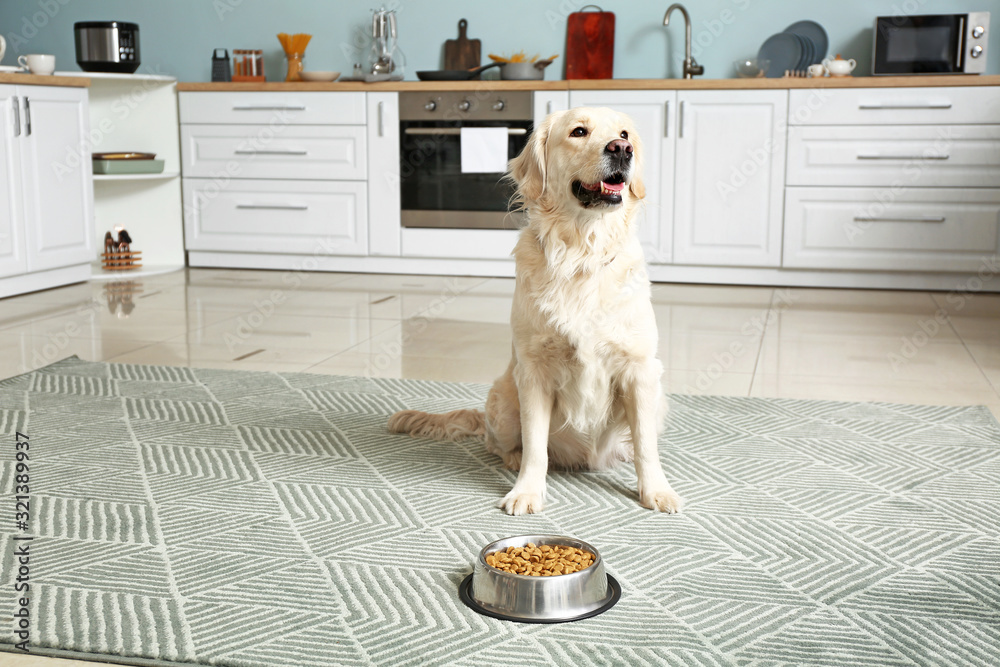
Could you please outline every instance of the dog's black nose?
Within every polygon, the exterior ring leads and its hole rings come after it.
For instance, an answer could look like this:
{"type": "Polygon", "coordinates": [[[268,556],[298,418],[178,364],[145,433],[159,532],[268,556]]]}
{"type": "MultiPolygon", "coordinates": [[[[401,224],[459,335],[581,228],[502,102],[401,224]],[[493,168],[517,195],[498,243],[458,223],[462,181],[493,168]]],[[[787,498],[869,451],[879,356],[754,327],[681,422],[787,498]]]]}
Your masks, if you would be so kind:
{"type": "Polygon", "coordinates": [[[629,141],[621,139],[616,139],[607,144],[605,151],[623,160],[627,160],[631,159],[633,151],[633,146],[629,141]]]}

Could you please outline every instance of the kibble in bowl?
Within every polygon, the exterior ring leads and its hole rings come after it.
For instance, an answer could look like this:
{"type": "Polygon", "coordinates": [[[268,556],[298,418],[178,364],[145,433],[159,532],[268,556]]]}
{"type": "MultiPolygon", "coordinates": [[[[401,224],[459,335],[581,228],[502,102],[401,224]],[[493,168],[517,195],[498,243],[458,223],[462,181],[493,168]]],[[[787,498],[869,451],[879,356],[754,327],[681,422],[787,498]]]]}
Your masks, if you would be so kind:
{"type": "Polygon", "coordinates": [[[472,572],[460,585],[460,598],[470,607],[478,612],[497,618],[524,622],[547,623],[580,620],[603,612],[615,604],[621,595],[620,585],[606,571],[599,551],[588,543],[570,537],[553,535],[524,535],[498,540],[481,549],[472,572]]]}

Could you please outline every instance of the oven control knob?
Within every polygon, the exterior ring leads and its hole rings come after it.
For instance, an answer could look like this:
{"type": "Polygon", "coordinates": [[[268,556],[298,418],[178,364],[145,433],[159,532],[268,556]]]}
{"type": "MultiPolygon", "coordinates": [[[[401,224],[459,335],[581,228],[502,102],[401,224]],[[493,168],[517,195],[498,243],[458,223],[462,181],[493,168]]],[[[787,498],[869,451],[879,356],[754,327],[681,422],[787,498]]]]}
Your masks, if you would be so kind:
{"type": "Polygon", "coordinates": [[[469,111],[471,107],[471,103],[469,100],[465,100],[459,103],[457,108],[462,111],[469,111]]]}
{"type": "Polygon", "coordinates": [[[977,58],[981,56],[983,51],[982,46],[976,45],[971,50],[970,54],[972,58],[977,58]]]}
{"type": "Polygon", "coordinates": [[[492,109],[495,111],[503,111],[505,108],[505,104],[503,100],[499,100],[492,105],[492,109]]]}
{"type": "Polygon", "coordinates": [[[982,26],[977,26],[972,29],[972,37],[977,39],[982,37],[985,33],[985,28],[982,26]]]}
{"type": "Polygon", "coordinates": [[[437,107],[437,103],[433,100],[428,102],[424,105],[424,109],[429,112],[431,112],[435,111],[437,107]]]}

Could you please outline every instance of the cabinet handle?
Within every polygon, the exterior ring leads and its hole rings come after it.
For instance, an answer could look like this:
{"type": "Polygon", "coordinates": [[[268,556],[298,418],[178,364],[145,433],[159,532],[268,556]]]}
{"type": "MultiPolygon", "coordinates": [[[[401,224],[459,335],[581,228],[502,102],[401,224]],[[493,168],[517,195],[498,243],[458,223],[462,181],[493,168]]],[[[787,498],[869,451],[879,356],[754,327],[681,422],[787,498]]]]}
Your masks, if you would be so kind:
{"type": "Polygon", "coordinates": [[[236,209],[253,209],[276,210],[298,210],[303,211],[309,208],[307,205],[290,205],[268,204],[237,204],[236,209]]]}
{"type": "Polygon", "coordinates": [[[546,115],[552,114],[553,110],[553,103],[550,99],[546,104],[546,115]]]}
{"type": "Polygon", "coordinates": [[[670,118],[670,104],[668,100],[665,104],[665,118],[664,125],[665,135],[664,133],[665,138],[669,138],[670,118]]]}
{"type": "Polygon", "coordinates": [[[854,221],[859,222],[917,222],[942,223],[946,221],[946,217],[896,217],[892,216],[884,217],[854,216],[854,221]]]}
{"type": "Polygon", "coordinates": [[[306,105],[243,105],[241,106],[232,106],[233,110],[238,111],[256,111],[279,110],[291,110],[302,111],[306,110],[306,105]]]}
{"type": "Polygon", "coordinates": [[[32,132],[32,128],[30,106],[30,102],[28,97],[25,97],[24,100],[25,118],[26,132],[26,136],[31,136],[32,132]]]}
{"type": "Polygon", "coordinates": [[[377,107],[377,112],[378,134],[379,137],[383,137],[385,135],[384,128],[384,102],[379,101],[377,107]]]}
{"type": "MultiPolygon", "coordinates": [[[[403,134],[410,135],[460,135],[461,128],[405,128],[403,134]]],[[[507,128],[508,135],[523,135],[527,134],[526,128],[507,128]]]]}
{"type": "Polygon", "coordinates": [[[292,149],[258,150],[253,150],[239,149],[234,151],[235,154],[244,155],[255,155],[259,154],[272,155],[298,155],[303,156],[308,154],[308,150],[292,149]]]}
{"type": "Polygon", "coordinates": [[[21,134],[20,105],[20,100],[17,96],[10,98],[12,99],[14,115],[14,136],[18,138],[21,134]]]}
{"type": "Polygon", "coordinates": [[[878,110],[882,109],[889,110],[896,110],[935,109],[948,109],[952,108],[952,103],[919,103],[915,104],[860,104],[858,109],[865,110],[878,110]]]}
{"type": "Polygon", "coordinates": [[[950,159],[950,155],[893,155],[871,154],[857,154],[857,160],[946,160],[950,159]]]}
{"type": "Polygon", "coordinates": [[[685,102],[681,101],[679,105],[678,120],[678,138],[684,138],[684,118],[685,102]]]}

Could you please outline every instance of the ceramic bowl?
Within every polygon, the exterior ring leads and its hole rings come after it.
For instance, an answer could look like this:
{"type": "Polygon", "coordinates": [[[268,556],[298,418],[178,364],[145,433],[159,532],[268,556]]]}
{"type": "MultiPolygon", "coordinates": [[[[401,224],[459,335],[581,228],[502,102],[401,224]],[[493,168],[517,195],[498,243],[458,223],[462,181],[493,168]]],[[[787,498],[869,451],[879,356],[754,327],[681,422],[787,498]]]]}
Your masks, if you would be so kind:
{"type": "Polygon", "coordinates": [[[306,81],[317,82],[331,82],[336,80],[340,76],[340,72],[336,71],[302,71],[300,74],[302,79],[306,81]]]}
{"type": "Polygon", "coordinates": [[[533,623],[551,623],[579,620],[597,615],[613,606],[619,599],[622,590],[615,579],[607,574],[602,556],[596,548],[585,542],[571,537],[554,535],[522,535],[498,540],[484,547],[477,557],[473,571],[461,584],[459,593],[464,603],[479,612],[499,619],[533,623]],[[542,577],[514,574],[491,567],[485,562],[486,555],[512,546],[521,547],[531,542],[538,546],[555,544],[575,547],[595,554],[595,561],[590,567],[570,574],[542,577]]]}

